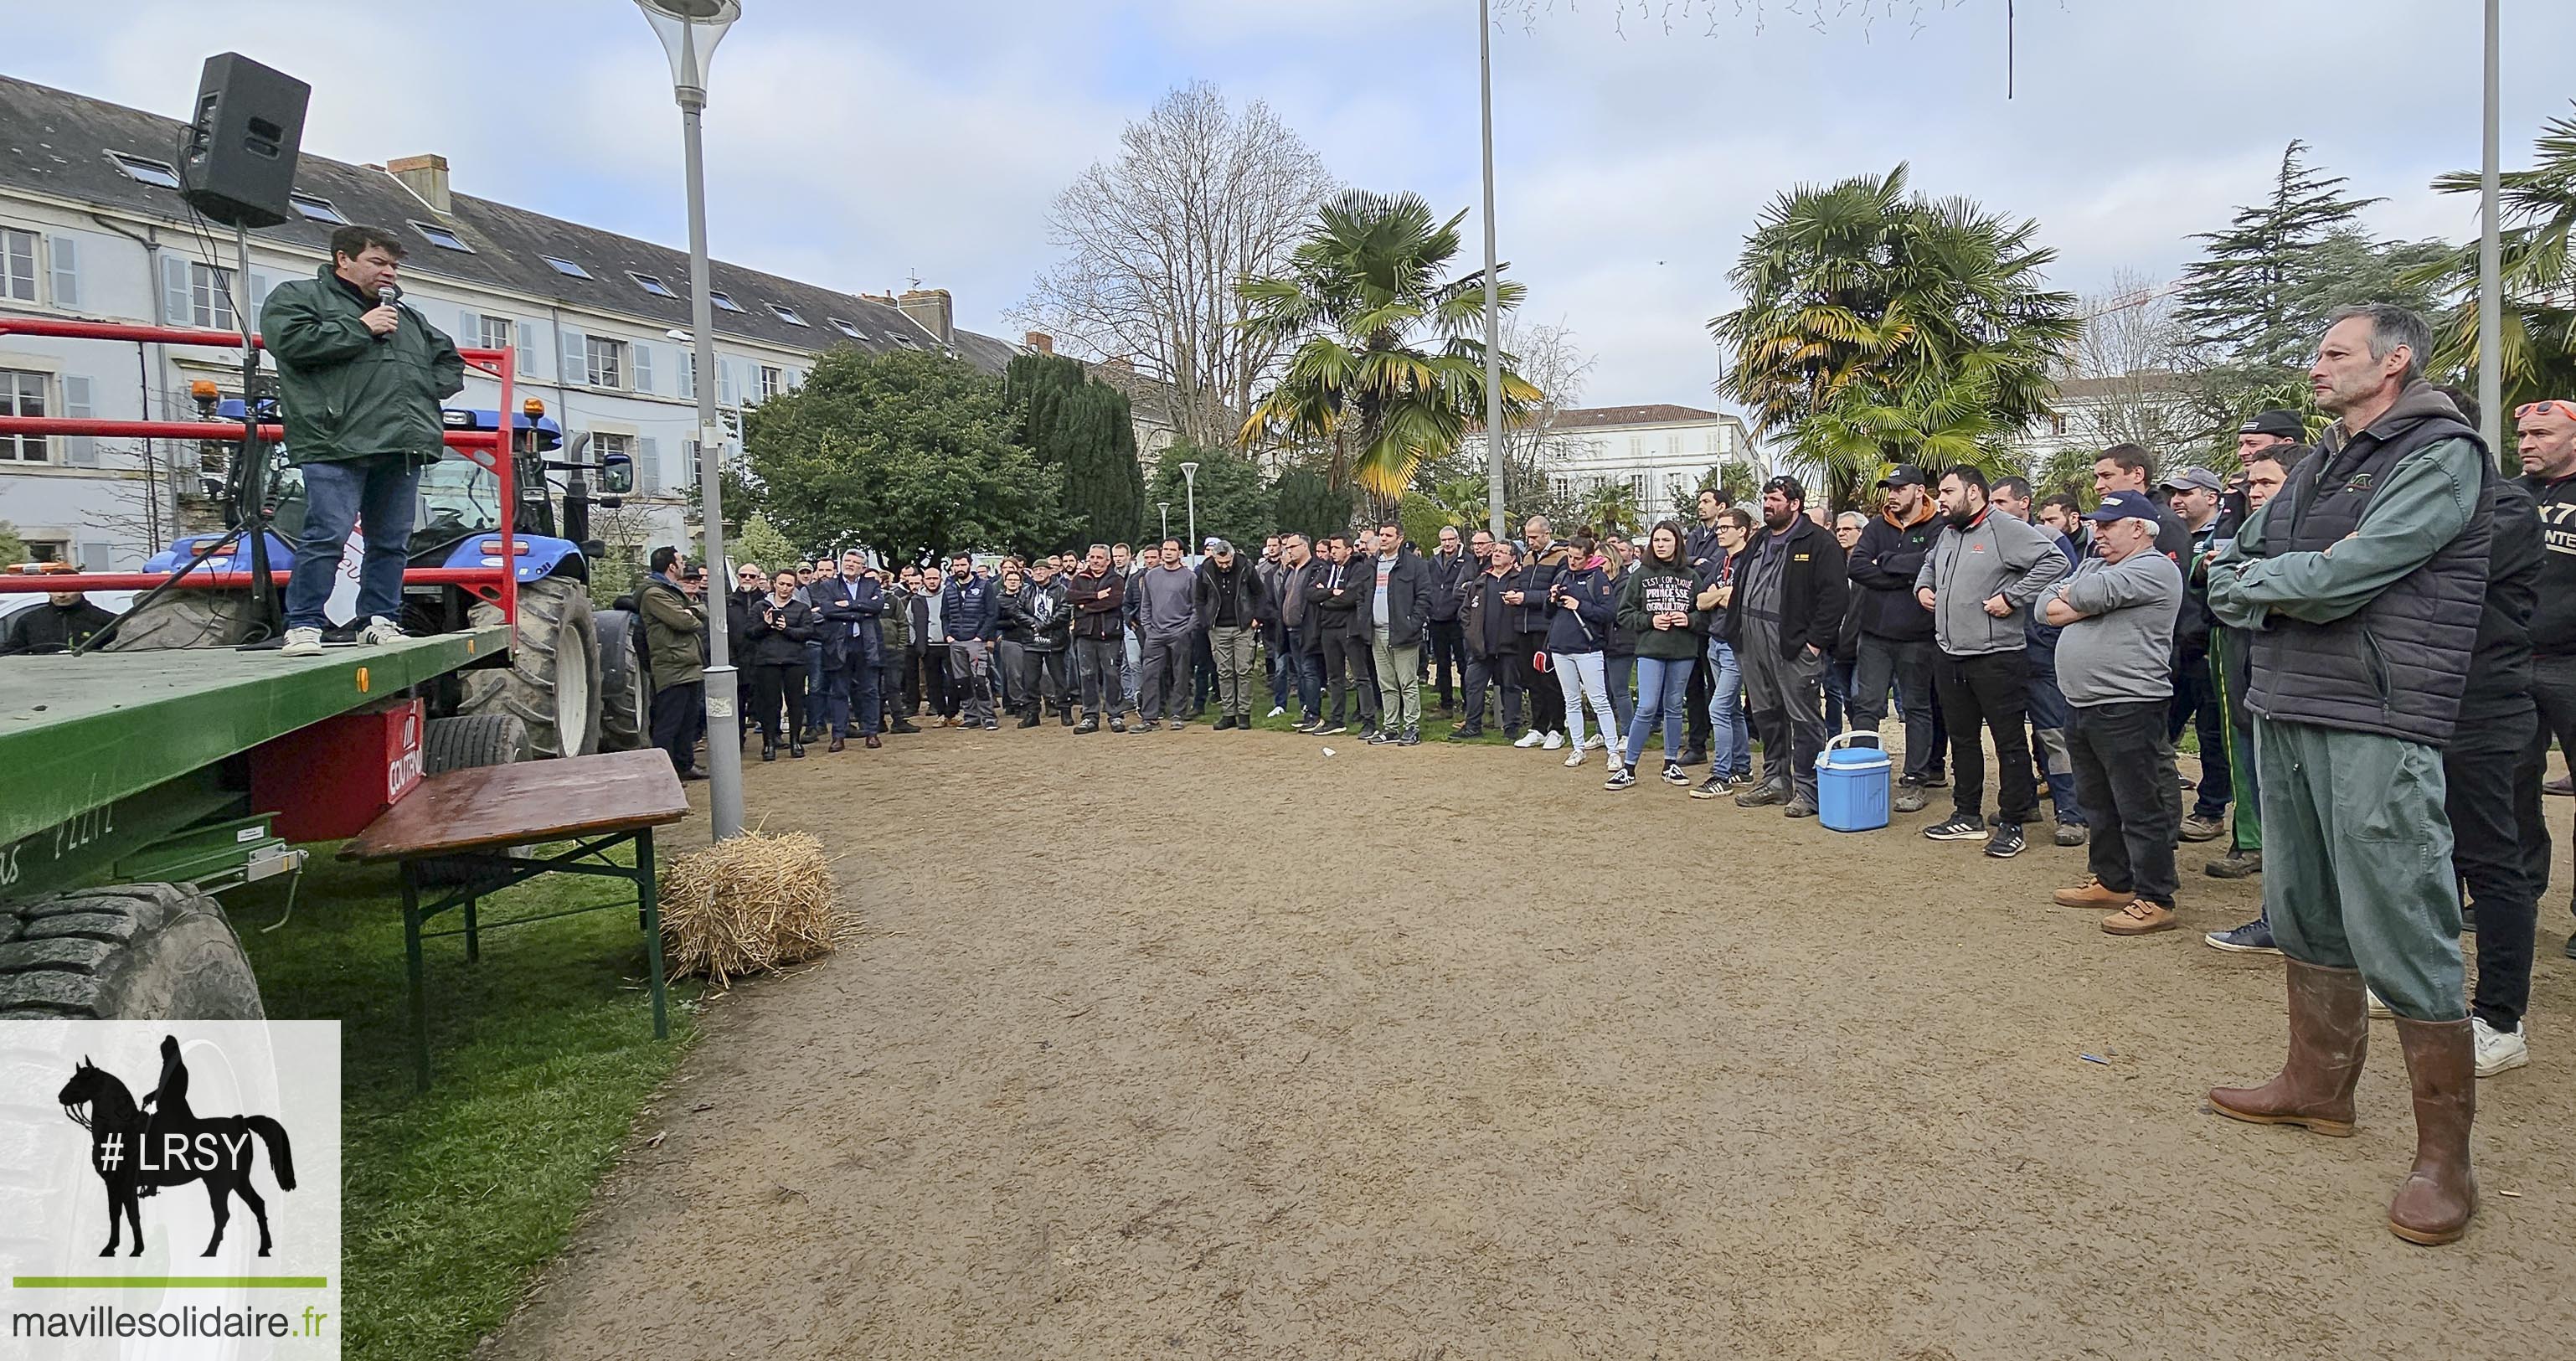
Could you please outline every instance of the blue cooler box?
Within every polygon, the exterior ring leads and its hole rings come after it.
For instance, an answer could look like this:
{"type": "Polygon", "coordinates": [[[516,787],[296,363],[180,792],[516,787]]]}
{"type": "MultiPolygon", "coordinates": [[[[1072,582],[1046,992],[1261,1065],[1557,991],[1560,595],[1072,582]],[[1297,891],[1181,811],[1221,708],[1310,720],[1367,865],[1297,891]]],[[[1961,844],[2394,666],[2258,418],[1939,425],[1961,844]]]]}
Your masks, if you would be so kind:
{"type": "Polygon", "coordinates": [[[1874,734],[1854,731],[1836,736],[1817,759],[1819,818],[1825,827],[1844,833],[1883,829],[1889,824],[1891,808],[1892,763],[1874,734]]]}

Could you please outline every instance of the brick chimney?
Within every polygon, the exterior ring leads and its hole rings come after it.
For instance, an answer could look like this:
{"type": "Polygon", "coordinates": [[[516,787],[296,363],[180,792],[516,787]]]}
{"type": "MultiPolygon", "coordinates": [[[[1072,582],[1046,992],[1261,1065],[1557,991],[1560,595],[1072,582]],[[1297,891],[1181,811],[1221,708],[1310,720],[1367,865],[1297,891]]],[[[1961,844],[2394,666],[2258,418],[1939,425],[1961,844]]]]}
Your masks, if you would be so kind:
{"type": "Polygon", "coordinates": [[[429,154],[390,160],[384,168],[439,214],[444,216],[452,214],[449,165],[444,156],[429,154]]]}
{"type": "Polygon", "coordinates": [[[1024,332],[1024,344],[1027,349],[1042,355],[1051,355],[1055,353],[1053,337],[1047,333],[1034,331],[1024,332]]]}
{"type": "Polygon", "coordinates": [[[946,289],[909,289],[899,296],[897,304],[904,313],[945,345],[953,343],[954,334],[951,296],[946,289]]]}

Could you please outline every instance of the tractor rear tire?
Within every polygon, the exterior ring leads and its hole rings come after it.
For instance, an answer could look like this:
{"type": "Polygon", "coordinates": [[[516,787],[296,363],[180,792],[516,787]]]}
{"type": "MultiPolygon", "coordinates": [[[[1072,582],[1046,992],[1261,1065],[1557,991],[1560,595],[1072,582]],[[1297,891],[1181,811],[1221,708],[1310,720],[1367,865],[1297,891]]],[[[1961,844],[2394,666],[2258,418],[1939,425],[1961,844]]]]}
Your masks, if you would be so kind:
{"type": "Polygon", "coordinates": [[[599,751],[612,752],[643,749],[649,741],[648,678],[642,650],[642,632],[639,618],[632,611],[596,610],[594,619],[601,660],[601,719],[599,751]]]}
{"type": "MultiPolygon", "coordinates": [[[[524,584],[518,590],[519,628],[508,666],[464,671],[461,714],[504,713],[516,716],[526,726],[531,756],[541,759],[593,754],[601,748],[601,649],[585,584],[571,577],[555,576],[524,584]]],[[[476,626],[498,626],[504,621],[498,606],[477,602],[469,613],[476,626]]]]}
{"type": "Polygon", "coordinates": [[[187,1019],[200,1020],[265,1019],[254,974],[228,918],[214,899],[183,885],[154,883],[84,889],[0,907],[0,1017],[141,1020],[187,1019]]]}
{"type": "Polygon", "coordinates": [[[250,641],[259,633],[261,623],[248,592],[181,587],[127,616],[103,647],[109,651],[231,647],[250,641]]]}

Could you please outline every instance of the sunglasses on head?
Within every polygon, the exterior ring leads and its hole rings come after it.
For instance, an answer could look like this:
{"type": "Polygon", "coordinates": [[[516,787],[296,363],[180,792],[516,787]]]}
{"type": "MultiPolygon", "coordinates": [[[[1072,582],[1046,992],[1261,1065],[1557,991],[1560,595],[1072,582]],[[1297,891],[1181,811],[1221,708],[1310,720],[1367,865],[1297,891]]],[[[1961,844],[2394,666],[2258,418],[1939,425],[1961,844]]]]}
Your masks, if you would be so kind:
{"type": "Polygon", "coordinates": [[[2576,405],[2564,400],[2547,399],[2526,404],[2515,409],[2514,416],[2518,420],[2537,415],[2553,414],[2576,422],[2576,405]]]}

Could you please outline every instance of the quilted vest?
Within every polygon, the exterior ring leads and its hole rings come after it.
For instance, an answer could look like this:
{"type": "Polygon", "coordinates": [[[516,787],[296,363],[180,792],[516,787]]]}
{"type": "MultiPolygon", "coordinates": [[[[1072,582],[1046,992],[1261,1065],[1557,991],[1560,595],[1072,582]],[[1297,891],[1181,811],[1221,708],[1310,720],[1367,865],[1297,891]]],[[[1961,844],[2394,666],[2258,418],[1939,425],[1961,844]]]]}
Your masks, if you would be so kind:
{"type": "MultiPolygon", "coordinates": [[[[2392,584],[2352,615],[2321,625],[2276,614],[2253,636],[2248,707],[2270,719],[2383,735],[2439,747],[2449,742],[2476,642],[2486,584],[2493,501],[2492,485],[2481,490],[2467,525],[2427,562],[2392,584]]],[[[2335,448],[2311,455],[2293,472],[2273,503],[2267,534],[2271,553],[2323,551],[2354,532],[2379,490],[2408,458],[2445,439],[2467,439],[2485,456],[2483,441],[2444,402],[2438,412],[2397,413],[2335,448]]]]}

